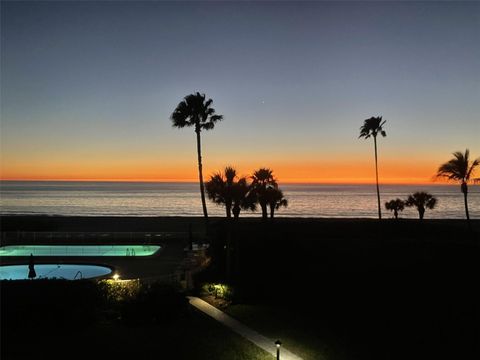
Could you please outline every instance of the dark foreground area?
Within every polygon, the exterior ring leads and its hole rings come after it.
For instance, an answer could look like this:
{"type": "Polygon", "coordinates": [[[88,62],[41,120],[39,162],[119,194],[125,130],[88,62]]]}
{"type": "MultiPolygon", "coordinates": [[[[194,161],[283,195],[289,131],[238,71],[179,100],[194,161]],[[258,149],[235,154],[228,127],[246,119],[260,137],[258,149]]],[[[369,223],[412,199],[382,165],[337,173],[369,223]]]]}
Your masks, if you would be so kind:
{"type": "MultiPolygon", "coordinates": [[[[208,234],[213,261],[210,268],[196,276],[197,286],[209,282],[230,284],[232,291],[226,297],[226,311],[267,336],[282,339],[287,347],[305,359],[392,359],[478,359],[479,321],[478,297],[479,221],[473,221],[473,231],[469,231],[464,221],[451,220],[417,221],[322,219],[279,219],[263,222],[258,219],[242,219],[237,223],[211,218],[208,234]]],[[[152,329],[152,324],[119,323],[93,316],[88,331],[78,331],[81,322],[77,316],[62,324],[62,331],[55,331],[57,325],[45,319],[36,320],[42,306],[35,306],[36,300],[42,298],[43,288],[23,283],[28,287],[28,295],[14,286],[2,284],[2,340],[3,348],[12,349],[33,337],[36,343],[51,343],[54,333],[69,334],[84,349],[93,349],[92,331],[110,344],[121,338],[117,346],[130,348],[137,344],[143,357],[155,350],[149,345],[152,333],[159,334],[157,343],[158,355],[178,349],[184,351],[171,358],[189,358],[185,348],[191,341],[202,342],[192,352],[209,352],[200,338],[220,348],[229,347],[230,342],[221,340],[228,333],[226,329],[218,328],[218,342],[204,334],[205,318],[189,324],[194,318],[181,315],[168,322],[172,328],[181,327],[184,341],[170,339],[174,330],[152,329]],[[23,320],[4,320],[6,315],[15,314],[24,298],[30,299],[32,305],[22,307],[23,320]],[[44,331],[31,332],[31,324],[46,326],[44,331]],[[124,340],[126,330],[129,340],[124,340]]],[[[94,218],[2,217],[2,231],[170,231],[187,232],[190,223],[196,238],[205,237],[203,218],[94,218]]],[[[60,302],[87,314],[94,306],[78,307],[76,294],[70,300],[49,298],[52,303],[60,302]]],[[[231,359],[226,353],[212,351],[208,359],[231,359]]],[[[162,304],[165,298],[161,297],[152,303],[162,304]]],[[[103,313],[112,307],[102,305],[103,313]]],[[[193,358],[205,358],[200,353],[193,358]]],[[[236,354],[243,352],[236,347],[236,354]]],[[[82,303],[88,300],[82,295],[82,303]]]]}
{"type": "Polygon", "coordinates": [[[32,281],[2,282],[1,359],[8,359],[163,359],[199,359],[272,360],[265,353],[235,334],[189,307],[183,292],[171,285],[159,283],[148,284],[107,281],[97,283],[89,281],[39,280],[32,281]]]}
{"type": "MultiPolygon", "coordinates": [[[[225,260],[198,277],[198,282],[205,280],[223,281],[233,284],[232,304],[227,311],[267,336],[284,339],[294,351],[305,359],[333,358],[338,359],[478,359],[479,327],[479,297],[475,284],[478,284],[479,244],[478,232],[470,231],[463,221],[411,221],[333,220],[283,219],[265,223],[246,220],[238,224],[221,224],[218,228],[216,259],[225,260]],[[231,257],[224,247],[231,250],[231,257]]],[[[478,229],[479,222],[475,222],[474,229],[478,229]]]]}

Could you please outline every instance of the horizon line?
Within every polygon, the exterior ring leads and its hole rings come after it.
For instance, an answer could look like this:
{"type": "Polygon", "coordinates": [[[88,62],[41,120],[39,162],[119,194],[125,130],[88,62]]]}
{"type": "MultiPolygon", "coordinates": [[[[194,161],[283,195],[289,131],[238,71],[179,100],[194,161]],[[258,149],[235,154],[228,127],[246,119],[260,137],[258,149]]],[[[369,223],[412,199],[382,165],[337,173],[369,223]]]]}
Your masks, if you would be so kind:
{"type": "MultiPolygon", "coordinates": [[[[198,184],[198,180],[188,179],[103,179],[81,179],[83,178],[75,179],[20,179],[16,178],[12,179],[0,179],[0,182],[88,182],[123,183],[175,183],[198,184]]],[[[311,180],[285,180],[280,182],[282,184],[316,185],[376,185],[375,181],[339,181],[317,180],[319,181],[311,180]]],[[[379,185],[433,185],[431,186],[440,185],[459,185],[455,183],[444,181],[428,181],[424,180],[412,181],[387,181],[383,182],[379,182],[379,185]]]]}

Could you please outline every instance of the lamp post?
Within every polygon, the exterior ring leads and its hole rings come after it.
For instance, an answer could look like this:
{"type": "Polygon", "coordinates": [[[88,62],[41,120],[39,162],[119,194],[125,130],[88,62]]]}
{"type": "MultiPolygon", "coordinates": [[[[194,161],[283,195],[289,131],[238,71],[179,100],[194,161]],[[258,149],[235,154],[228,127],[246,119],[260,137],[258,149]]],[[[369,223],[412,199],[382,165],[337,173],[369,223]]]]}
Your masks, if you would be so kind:
{"type": "Polygon", "coordinates": [[[276,353],[277,355],[277,360],[280,360],[280,353],[281,341],[279,340],[278,339],[275,343],[277,351],[276,353]]]}

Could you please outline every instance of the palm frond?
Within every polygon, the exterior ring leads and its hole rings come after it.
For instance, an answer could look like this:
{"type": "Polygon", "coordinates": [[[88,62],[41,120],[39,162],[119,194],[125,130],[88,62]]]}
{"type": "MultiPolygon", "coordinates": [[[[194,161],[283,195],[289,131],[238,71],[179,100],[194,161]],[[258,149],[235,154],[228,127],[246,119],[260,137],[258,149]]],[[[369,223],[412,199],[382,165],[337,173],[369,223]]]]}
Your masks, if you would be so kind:
{"type": "Polygon", "coordinates": [[[479,164],[480,166],[480,158],[477,158],[471,163],[469,168],[467,172],[467,176],[466,177],[467,181],[472,179],[473,177],[474,172],[475,174],[476,168],[479,164]]]}
{"type": "Polygon", "coordinates": [[[184,127],[195,126],[195,131],[198,132],[202,130],[209,130],[214,128],[215,123],[223,119],[223,115],[216,115],[215,110],[211,106],[214,100],[210,99],[205,101],[206,95],[198,92],[191,94],[184,97],[183,101],[181,101],[171,115],[170,118],[174,127],[182,128],[184,127]]]}
{"type": "Polygon", "coordinates": [[[382,136],[386,136],[386,132],[383,130],[383,126],[386,122],[386,120],[382,120],[382,116],[377,116],[379,117],[372,117],[368,119],[364,120],[364,124],[360,127],[360,133],[359,138],[363,138],[367,139],[371,136],[372,136],[376,137],[379,132],[380,132],[382,136]]]}
{"type": "Polygon", "coordinates": [[[384,204],[386,209],[391,211],[395,211],[395,210],[399,211],[403,211],[405,206],[405,202],[403,200],[396,198],[398,199],[388,201],[384,204]]]}
{"type": "Polygon", "coordinates": [[[473,160],[475,161],[470,162],[469,157],[469,149],[465,149],[465,153],[458,151],[452,153],[453,158],[443,164],[438,168],[436,176],[439,177],[445,178],[450,181],[466,183],[470,182],[473,175],[476,167],[480,164],[480,158],[473,160]]]}
{"type": "Polygon", "coordinates": [[[438,202],[438,200],[432,195],[426,192],[415,192],[414,194],[409,196],[405,204],[408,208],[413,206],[417,208],[417,209],[421,207],[426,207],[430,209],[434,208],[438,202]]]}

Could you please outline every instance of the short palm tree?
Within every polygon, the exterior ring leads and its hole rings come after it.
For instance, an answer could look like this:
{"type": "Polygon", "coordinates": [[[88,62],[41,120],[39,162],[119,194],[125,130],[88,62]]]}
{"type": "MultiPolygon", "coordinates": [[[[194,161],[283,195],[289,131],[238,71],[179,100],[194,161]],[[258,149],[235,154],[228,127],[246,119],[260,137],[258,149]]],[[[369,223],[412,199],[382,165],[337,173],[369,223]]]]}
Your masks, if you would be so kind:
{"type": "Polygon", "coordinates": [[[238,178],[236,171],[233,167],[226,167],[223,173],[218,172],[211,176],[209,181],[205,185],[208,198],[217,204],[225,206],[227,218],[231,218],[233,212],[233,217],[238,219],[241,209],[254,211],[256,207],[256,200],[251,191],[250,185],[245,177],[238,178]]]}
{"type": "Polygon", "coordinates": [[[177,106],[170,118],[174,127],[180,128],[193,126],[196,134],[197,145],[198,167],[199,178],[201,197],[204,217],[207,219],[208,215],[205,199],[202,169],[201,140],[200,134],[202,130],[210,130],[214,128],[215,123],[222,120],[224,116],[215,114],[215,109],[211,107],[213,101],[210,99],[206,100],[205,94],[201,94],[197,92],[194,94],[187,95],[177,106]]]}
{"type": "Polygon", "coordinates": [[[467,221],[470,223],[467,194],[468,196],[468,183],[480,182],[480,178],[474,178],[475,169],[480,163],[480,157],[472,161],[469,158],[469,149],[466,149],[464,154],[460,152],[454,152],[453,154],[454,158],[443,164],[439,168],[436,176],[445,178],[450,181],[459,182],[461,185],[461,190],[464,196],[464,202],[467,221]]]}
{"type": "Polygon", "coordinates": [[[276,180],[273,175],[273,170],[266,168],[261,168],[256,170],[252,176],[252,189],[260,206],[262,211],[262,218],[266,220],[268,216],[267,209],[268,204],[267,191],[267,187],[272,187],[277,188],[277,184],[276,180]]]}
{"type": "Polygon", "coordinates": [[[377,136],[379,133],[384,137],[386,136],[386,132],[383,129],[383,127],[386,122],[384,119],[382,122],[382,117],[380,116],[378,117],[372,117],[368,119],[364,120],[364,123],[362,127],[360,127],[360,133],[359,138],[363,138],[368,139],[369,137],[373,137],[374,141],[375,158],[376,180],[376,184],[378,204],[378,214],[380,220],[381,218],[381,209],[380,196],[378,174],[378,167],[377,144],[377,136]]]}
{"type": "Polygon", "coordinates": [[[235,168],[230,167],[226,167],[223,173],[219,172],[211,176],[209,181],[205,185],[206,190],[208,198],[218,205],[224,205],[226,209],[226,214],[227,218],[231,218],[231,213],[233,201],[232,195],[234,182],[236,177],[237,177],[235,168]]]}
{"type": "Polygon", "coordinates": [[[270,216],[273,220],[274,216],[275,210],[277,210],[281,207],[287,207],[288,205],[288,201],[284,196],[282,191],[276,187],[270,186],[271,187],[267,187],[266,195],[268,206],[269,204],[270,210],[270,216]]]}
{"type": "Polygon", "coordinates": [[[414,194],[409,196],[405,203],[406,207],[416,207],[418,211],[420,220],[423,220],[425,211],[427,209],[434,209],[438,202],[436,198],[432,195],[428,193],[424,192],[415,192],[414,194]]]}
{"type": "Polygon", "coordinates": [[[237,182],[233,184],[232,193],[233,206],[232,209],[233,215],[236,220],[239,216],[242,209],[245,210],[256,211],[256,198],[254,193],[251,189],[251,185],[247,182],[247,178],[241,177],[237,182]]]}
{"type": "Polygon", "coordinates": [[[405,202],[403,200],[396,198],[398,199],[387,201],[389,202],[385,202],[385,207],[386,209],[394,212],[394,215],[395,219],[398,219],[398,213],[404,210],[405,206],[405,202]]]}

